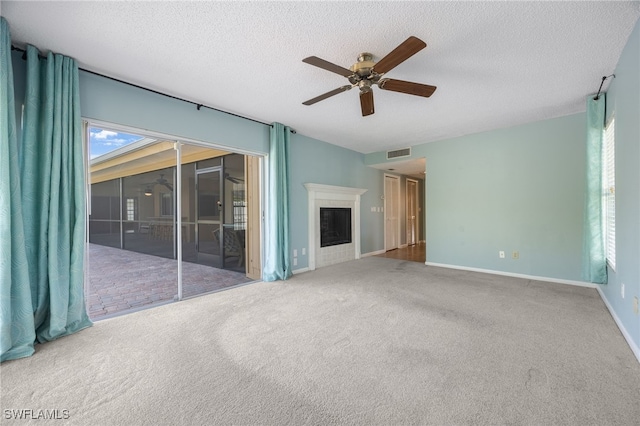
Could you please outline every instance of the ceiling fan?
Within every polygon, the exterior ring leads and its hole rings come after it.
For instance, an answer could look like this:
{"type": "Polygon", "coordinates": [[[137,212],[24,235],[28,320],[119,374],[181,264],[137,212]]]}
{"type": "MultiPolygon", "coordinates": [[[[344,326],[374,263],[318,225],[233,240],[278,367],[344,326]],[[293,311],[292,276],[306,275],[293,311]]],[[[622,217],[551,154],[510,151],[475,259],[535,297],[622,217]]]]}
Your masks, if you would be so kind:
{"type": "Polygon", "coordinates": [[[152,195],[152,187],[156,185],[160,185],[164,186],[170,190],[171,191],[173,191],[173,187],[169,182],[168,180],[164,178],[164,174],[160,174],[160,178],[159,178],[152,182],[143,184],[143,186],[146,186],[147,188],[145,191],[145,195],[152,195]]]}
{"type": "Polygon", "coordinates": [[[225,173],[225,179],[226,179],[235,184],[239,184],[244,182],[244,179],[232,176],[228,173],[225,173]]]}
{"type": "Polygon", "coordinates": [[[414,36],[411,36],[379,61],[374,63],[372,53],[361,53],[356,63],[348,69],[314,56],[306,57],[303,62],[341,75],[347,78],[350,84],[345,85],[304,102],[303,105],[311,105],[357,86],[360,90],[360,99],[362,116],[367,116],[374,113],[374,104],[372,86],[377,84],[380,89],[387,90],[424,97],[429,97],[436,91],[436,86],[386,78],[382,78],[383,75],[421,50],[426,47],[426,43],[414,36]]]}

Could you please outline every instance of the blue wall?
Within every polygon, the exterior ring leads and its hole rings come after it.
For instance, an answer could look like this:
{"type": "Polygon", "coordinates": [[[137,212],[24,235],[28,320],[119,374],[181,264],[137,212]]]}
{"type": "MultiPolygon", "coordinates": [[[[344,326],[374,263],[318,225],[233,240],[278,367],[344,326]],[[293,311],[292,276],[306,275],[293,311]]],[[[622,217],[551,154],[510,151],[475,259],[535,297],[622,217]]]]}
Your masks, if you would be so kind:
{"type": "Polygon", "coordinates": [[[82,116],[89,119],[104,121],[198,141],[209,142],[218,146],[234,148],[238,151],[260,154],[269,153],[269,126],[229,114],[205,108],[198,111],[195,105],[89,73],[81,71],[79,76],[80,86],[82,116]]]}
{"type": "Polygon", "coordinates": [[[640,345],[640,316],[633,313],[633,297],[640,297],[640,127],[639,123],[640,117],[640,22],[638,22],[622,54],[615,71],[616,78],[611,81],[607,95],[607,115],[615,114],[616,232],[616,270],[608,270],[608,285],[601,287],[606,299],[636,345],[636,351],[640,345]],[[622,298],[621,287],[625,283],[625,298],[622,298]]]}
{"type": "Polygon", "coordinates": [[[364,154],[349,150],[298,134],[294,134],[291,139],[290,196],[290,205],[291,211],[290,220],[291,250],[298,249],[298,264],[293,269],[302,269],[308,267],[308,193],[303,184],[311,183],[361,188],[368,189],[361,197],[361,250],[363,254],[384,249],[383,220],[383,212],[371,212],[371,207],[379,207],[383,205],[381,200],[384,190],[383,171],[364,166],[364,154]],[[307,255],[301,256],[301,248],[306,248],[307,255]]]}
{"type": "MultiPolygon", "coordinates": [[[[582,216],[584,196],[585,126],[584,113],[570,116],[415,146],[411,149],[413,158],[426,157],[426,219],[427,262],[577,281],[581,280],[582,216]],[[519,260],[510,258],[513,251],[519,251],[519,260]],[[499,259],[498,251],[506,251],[506,259],[499,259]]],[[[367,154],[366,162],[379,161],[380,153],[367,154]]]]}
{"type": "Polygon", "coordinates": [[[15,108],[15,115],[17,123],[16,129],[18,141],[21,137],[21,127],[22,111],[25,95],[26,87],[26,60],[21,60],[22,54],[16,51],[13,51],[11,56],[13,72],[14,84],[15,108]]]}

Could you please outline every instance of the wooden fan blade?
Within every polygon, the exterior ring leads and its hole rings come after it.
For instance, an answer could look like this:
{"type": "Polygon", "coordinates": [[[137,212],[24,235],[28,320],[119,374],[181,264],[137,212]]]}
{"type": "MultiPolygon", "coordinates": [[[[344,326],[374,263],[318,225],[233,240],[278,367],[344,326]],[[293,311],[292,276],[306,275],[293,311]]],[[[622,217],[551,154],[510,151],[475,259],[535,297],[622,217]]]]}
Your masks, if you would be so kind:
{"type": "Polygon", "coordinates": [[[360,92],[360,99],[362,114],[362,116],[366,116],[374,114],[374,106],[373,91],[371,90],[367,92],[360,92]]]}
{"type": "Polygon", "coordinates": [[[381,89],[404,93],[419,96],[426,97],[430,97],[435,91],[437,87],[435,86],[428,85],[417,83],[400,80],[390,79],[383,79],[379,81],[378,85],[381,89]]]}
{"type": "Polygon", "coordinates": [[[351,70],[337,65],[317,57],[312,56],[304,59],[303,58],[303,62],[307,63],[326,70],[332,72],[336,73],[345,77],[348,77],[354,74],[351,70]]]}
{"type": "Polygon", "coordinates": [[[374,71],[379,74],[383,74],[389,71],[419,51],[426,47],[426,43],[416,37],[411,36],[373,66],[374,71]]]}
{"type": "Polygon", "coordinates": [[[316,97],[306,101],[302,104],[308,106],[320,101],[328,98],[335,95],[351,89],[354,86],[348,85],[346,85],[328,92],[316,97]]]}

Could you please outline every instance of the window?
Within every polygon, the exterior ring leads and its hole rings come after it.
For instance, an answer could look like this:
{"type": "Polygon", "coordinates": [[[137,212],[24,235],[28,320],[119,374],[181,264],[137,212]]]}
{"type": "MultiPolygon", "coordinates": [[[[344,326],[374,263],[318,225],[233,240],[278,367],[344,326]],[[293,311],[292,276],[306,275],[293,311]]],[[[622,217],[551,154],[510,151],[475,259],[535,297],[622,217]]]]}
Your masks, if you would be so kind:
{"type": "Polygon", "coordinates": [[[233,188],[232,192],[233,198],[233,212],[234,230],[246,230],[247,214],[247,208],[245,191],[244,184],[233,183],[233,188]]]}
{"type": "Polygon", "coordinates": [[[126,220],[131,221],[135,220],[136,212],[136,205],[135,201],[137,201],[133,198],[127,198],[126,201],[126,210],[127,210],[126,214],[127,218],[126,220]]]}
{"type": "Polygon", "coordinates": [[[613,116],[604,129],[603,152],[602,156],[603,160],[603,174],[602,178],[603,186],[603,204],[604,216],[603,214],[605,237],[605,246],[606,256],[608,263],[611,268],[615,269],[616,250],[615,237],[615,120],[613,116]]]}
{"type": "Polygon", "coordinates": [[[161,216],[173,216],[173,198],[172,193],[161,193],[161,216]]]}

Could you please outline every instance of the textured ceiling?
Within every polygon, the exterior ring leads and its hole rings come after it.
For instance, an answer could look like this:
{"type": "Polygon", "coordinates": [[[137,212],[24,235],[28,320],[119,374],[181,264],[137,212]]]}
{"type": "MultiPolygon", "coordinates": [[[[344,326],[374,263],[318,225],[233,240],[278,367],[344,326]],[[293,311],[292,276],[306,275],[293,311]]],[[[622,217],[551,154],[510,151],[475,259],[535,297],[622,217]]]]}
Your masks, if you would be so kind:
{"type": "Polygon", "coordinates": [[[0,11],[10,24],[13,43],[21,47],[27,42],[45,51],[50,50],[75,57],[83,68],[189,100],[265,122],[280,121],[302,134],[365,153],[397,148],[584,111],[584,96],[597,90],[602,76],[612,74],[626,41],[640,13],[640,2],[169,2],[2,2],[0,11]],[[362,51],[371,52],[379,59],[412,34],[429,45],[385,76],[439,86],[432,98],[425,98],[374,89],[376,113],[362,118],[357,90],[348,91],[308,107],[301,102],[348,83],[345,78],[301,62],[311,54],[348,68],[362,51]]]}

